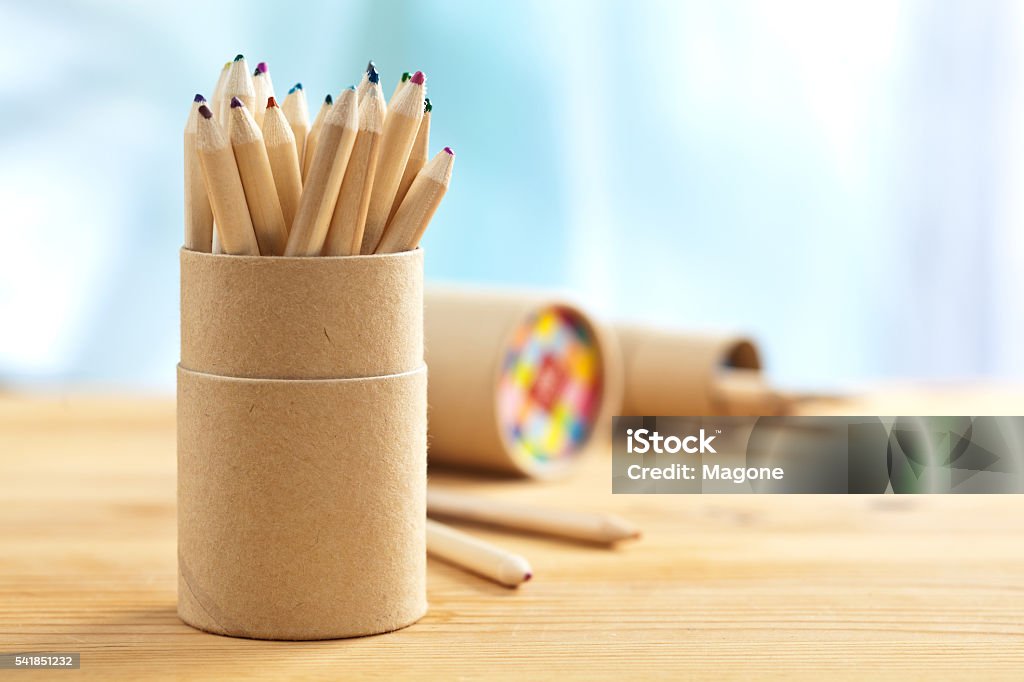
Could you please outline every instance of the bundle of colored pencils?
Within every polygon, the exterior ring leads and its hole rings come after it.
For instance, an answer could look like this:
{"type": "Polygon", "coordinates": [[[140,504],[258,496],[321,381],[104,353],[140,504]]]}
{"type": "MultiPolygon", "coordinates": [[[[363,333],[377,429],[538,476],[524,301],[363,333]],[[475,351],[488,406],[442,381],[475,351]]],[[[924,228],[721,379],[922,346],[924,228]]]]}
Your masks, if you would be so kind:
{"type": "Polygon", "coordinates": [[[370,61],[359,85],[343,90],[337,98],[328,95],[311,125],[303,84],[295,84],[279,106],[267,65],[261,62],[251,74],[242,54],[224,65],[210,101],[196,94],[184,133],[185,205],[185,249],[236,255],[291,256],[345,256],[415,250],[449,186],[455,154],[448,146],[428,161],[431,110],[423,72],[404,73],[389,101],[385,102],[376,66],[370,61]]]}

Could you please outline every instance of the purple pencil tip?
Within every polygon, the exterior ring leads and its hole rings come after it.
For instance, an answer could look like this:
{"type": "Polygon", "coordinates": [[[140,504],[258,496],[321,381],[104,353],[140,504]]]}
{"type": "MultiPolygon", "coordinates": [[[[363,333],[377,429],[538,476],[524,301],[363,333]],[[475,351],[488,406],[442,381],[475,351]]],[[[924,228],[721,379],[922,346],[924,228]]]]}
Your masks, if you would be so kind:
{"type": "Polygon", "coordinates": [[[194,98],[194,103],[206,102],[206,98],[201,94],[197,93],[194,98]]]}
{"type": "Polygon", "coordinates": [[[212,118],[212,111],[204,104],[199,107],[198,112],[206,119],[212,118]]]}
{"type": "Polygon", "coordinates": [[[231,108],[245,107],[243,103],[238,97],[232,97],[230,104],[231,108]]]}
{"type": "Polygon", "coordinates": [[[444,147],[443,151],[450,155],[454,157],[455,155],[454,151],[449,147],[444,147]]]}
{"type": "Polygon", "coordinates": [[[420,85],[424,84],[425,80],[425,75],[420,71],[416,71],[410,78],[410,82],[415,84],[420,85]]]}
{"type": "Polygon", "coordinates": [[[257,64],[256,68],[256,72],[261,73],[267,73],[268,69],[267,65],[265,62],[261,62],[257,64]]]}

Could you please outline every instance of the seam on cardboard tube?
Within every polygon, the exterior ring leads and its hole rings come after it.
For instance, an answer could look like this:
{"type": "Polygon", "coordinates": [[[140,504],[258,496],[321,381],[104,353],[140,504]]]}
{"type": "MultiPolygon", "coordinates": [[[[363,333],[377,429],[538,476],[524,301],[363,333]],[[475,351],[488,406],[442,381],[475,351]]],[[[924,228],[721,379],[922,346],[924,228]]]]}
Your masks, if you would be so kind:
{"type": "Polygon", "coordinates": [[[192,602],[202,610],[217,627],[221,634],[230,634],[248,637],[251,635],[243,628],[238,627],[230,628],[226,627],[223,622],[223,613],[219,618],[214,612],[221,612],[205,598],[201,598],[199,593],[193,584],[195,582],[188,567],[179,551],[178,558],[179,571],[183,583],[190,593],[192,602]]]}
{"type": "Polygon", "coordinates": [[[424,363],[412,370],[399,373],[366,377],[332,378],[298,378],[294,379],[280,378],[236,377],[192,370],[178,363],[177,367],[180,372],[197,376],[229,381],[252,383],[280,383],[292,385],[301,383],[306,384],[319,385],[331,383],[345,383],[374,382],[386,379],[395,379],[407,377],[426,372],[428,366],[424,363]]]}

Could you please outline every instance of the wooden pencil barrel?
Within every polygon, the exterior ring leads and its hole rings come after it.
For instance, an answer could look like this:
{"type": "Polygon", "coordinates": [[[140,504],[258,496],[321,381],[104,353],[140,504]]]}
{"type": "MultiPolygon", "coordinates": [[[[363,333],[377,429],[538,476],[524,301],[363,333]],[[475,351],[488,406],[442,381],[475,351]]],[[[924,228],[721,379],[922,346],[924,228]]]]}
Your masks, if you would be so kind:
{"type": "Polygon", "coordinates": [[[188,625],[219,634],[264,639],[305,640],[360,636],[391,631],[413,623],[425,614],[426,367],[422,355],[422,253],[330,258],[277,258],[212,255],[182,250],[182,359],[178,369],[178,471],[179,615],[188,625]]]}
{"type": "Polygon", "coordinates": [[[690,416],[726,414],[725,408],[716,400],[713,384],[719,372],[726,368],[761,370],[759,351],[753,341],[742,336],[723,334],[696,334],[628,324],[617,324],[613,328],[621,349],[624,375],[622,416],[690,416]]]}
{"type": "MultiPolygon", "coordinates": [[[[429,462],[442,465],[543,478],[555,477],[569,472],[575,460],[601,437],[610,434],[609,417],[617,411],[622,390],[618,351],[613,339],[583,310],[560,299],[520,293],[434,287],[425,293],[425,354],[431,374],[428,393],[429,415],[429,462]],[[502,413],[500,399],[509,369],[508,360],[515,347],[518,334],[546,311],[554,311],[575,321],[593,351],[595,401],[584,426],[558,454],[547,457],[532,456],[502,413]]],[[[574,390],[563,382],[566,394],[574,390]]]]}

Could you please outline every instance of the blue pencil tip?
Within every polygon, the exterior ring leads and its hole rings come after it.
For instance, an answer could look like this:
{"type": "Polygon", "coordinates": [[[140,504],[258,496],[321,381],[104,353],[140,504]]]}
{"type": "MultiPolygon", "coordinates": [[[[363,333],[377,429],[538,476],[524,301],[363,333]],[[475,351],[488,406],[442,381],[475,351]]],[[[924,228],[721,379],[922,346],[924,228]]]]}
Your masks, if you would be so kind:
{"type": "Polygon", "coordinates": [[[206,98],[201,94],[197,93],[194,98],[194,103],[206,102],[206,98]]]}

